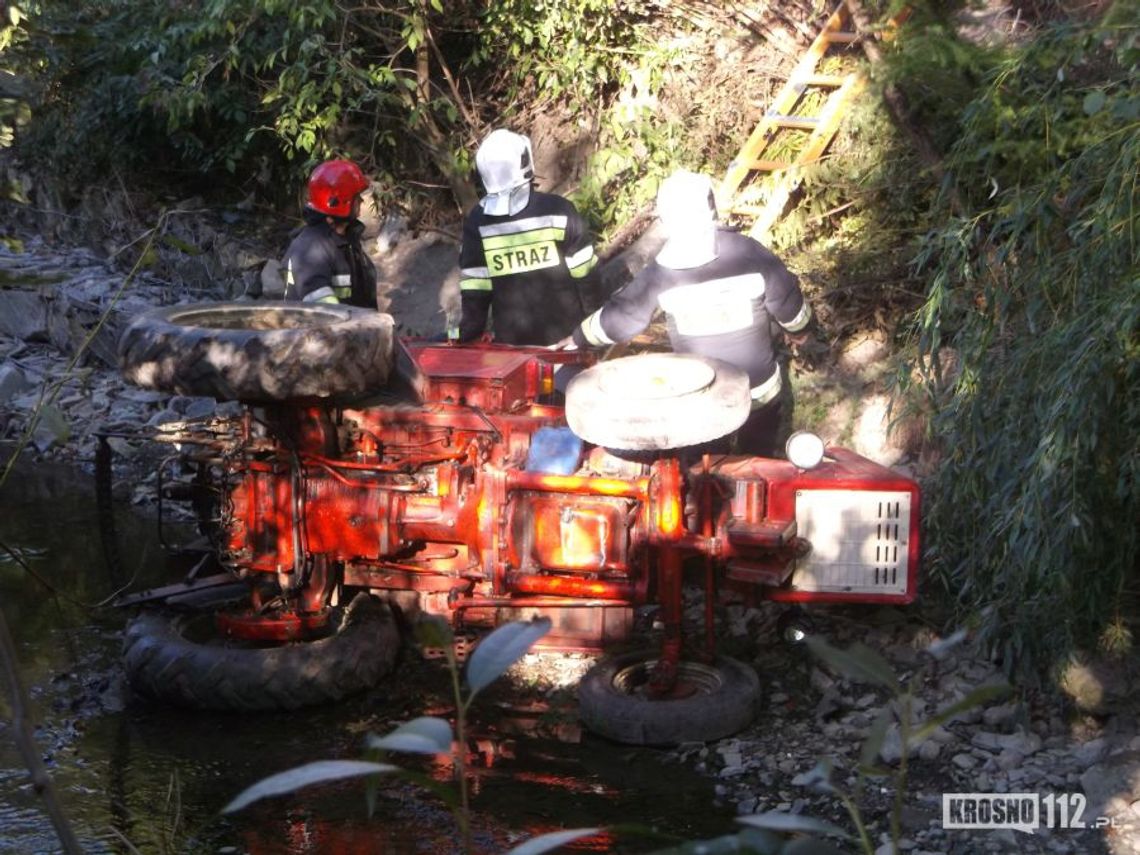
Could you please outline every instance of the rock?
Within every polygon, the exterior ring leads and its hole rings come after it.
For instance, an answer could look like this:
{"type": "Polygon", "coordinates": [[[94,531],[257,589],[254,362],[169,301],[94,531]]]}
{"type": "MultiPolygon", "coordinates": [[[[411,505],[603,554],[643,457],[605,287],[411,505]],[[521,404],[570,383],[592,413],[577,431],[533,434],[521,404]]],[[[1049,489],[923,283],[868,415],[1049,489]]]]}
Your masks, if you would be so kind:
{"type": "Polygon", "coordinates": [[[1084,769],[1099,761],[1108,751],[1107,741],[1103,738],[1097,738],[1090,741],[1079,746],[1072,752],[1072,756],[1080,768],[1084,769]]]}
{"type": "Polygon", "coordinates": [[[966,753],[960,753],[955,755],[951,758],[951,762],[957,767],[964,770],[968,770],[973,768],[978,765],[978,760],[971,755],[966,753]]]}
{"type": "Polygon", "coordinates": [[[6,362],[0,366],[0,405],[4,405],[16,396],[32,387],[22,370],[12,362],[6,362]]]}
{"type": "Polygon", "coordinates": [[[1018,752],[1024,756],[1029,756],[1041,749],[1043,743],[1040,736],[1032,732],[1021,731],[1011,734],[999,734],[980,730],[971,737],[971,744],[986,751],[998,753],[1007,749],[1018,752]]]}
{"type": "Polygon", "coordinates": [[[1025,756],[1016,750],[1008,749],[1003,749],[997,759],[997,764],[999,768],[1005,771],[1009,771],[1020,767],[1025,761],[1025,756]]]}
{"type": "Polygon", "coordinates": [[[929,740],[922,743],[919,748],[919,757],[924,760],[929,762],[937,759],[941,752],[941,746],[937,741],[929,740]]]}
{"type": "Polygon", "coordinates": [[[994,728],[998,728],[1011,722],[1019,712],[1020,704],[1014,700],[1008,703],[989,707],[984,710],[982,714],[982,720],[987,727],[994,728]]]}
{"type": "Polygon", "coordinates": [[[399,214],[390,214],[384,218],[379,228],[375,243],[376,251],[381,254],[387,254],[397,245],[407,232],[407,220],[399,214]]]}
{"type": "Polygon", "coordinates": [[[259,296],[265,299],[283,299],[286,287],[282,265],[277,259],[271,259],[265,263],[259,275],[257,293],[255,294],[251,292],[251,296],[259,296]]]}
{"type": "Polygon", "coordinates": [[[840,691],[834,687],[828,687],[823,693],[816,705],[814,712],[814,716],[817,721],[822,721],[835,713],[844,709],[843,697],[840,691]]]}
{"type": "Polygon", "coordinates": [[[37,291],[6,288],[0,290],[0,331],[17,339],[25,341],[47,341],[49,328],[47,304],[37,291]]]}
{"type": "Polygon", "coordinates": [[[982,749],[995,752],[1000,751],[1001,747],[1001,734],[982,731],[974,734],[970,740],[971,744],[982,749]]]}
{"type": "Polygon", "coordinates": [[[1118,815],[1130,807],[1132,803],[1140,798],[1140,775],[1135,774],[1140,765],[1140,752],[1128,751],[1090,767],[1080,777],[1081,786],[1088,798],[1086,817],[1096,817],[1102,815],[1118,815]]]}
{"type": "Polygon", "coordinates": [[[718,753],[720,753],[722,758],[722,762],[725,767],[734,766],[740,766],[742,763],[742,754],[737,750],[722,750],[718,749],[718,753]]]}

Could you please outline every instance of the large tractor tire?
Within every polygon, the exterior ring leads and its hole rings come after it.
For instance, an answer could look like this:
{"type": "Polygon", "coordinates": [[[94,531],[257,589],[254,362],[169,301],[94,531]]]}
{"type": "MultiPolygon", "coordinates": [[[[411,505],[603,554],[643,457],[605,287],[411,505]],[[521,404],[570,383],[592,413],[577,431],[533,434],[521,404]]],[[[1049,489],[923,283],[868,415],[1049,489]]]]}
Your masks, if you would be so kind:
{"type": "Polygon", "coordinates": [[[731,735],[745,728],[756,714],[760,691],[758,676],[752,668],[728,657],[718,657],[711,666],[685,659],[679,663],[676,688],[669,697],[652,698],[647,691],[651,671],[656,662],[656,654],[632,653],[606,660],[593,667],[583,678],[578,688],[579,716],[584,726],[593,733],[622,744],[649,746],[711,741],[731,735]]]}
{"type": "Polygon", "coordinates": [[[749,382],[746,372],[726,363],[699,356],[679,354],[645,354],[600,363],[573,377],[566,391],[566,419],[576,436],[596,445],[618,450],[651,451],[681,448],[719,439],[737,429],[748,417],[751,405],[749,382]]]}
{"type": "Polygon", "coordinates": [[[261,647],[221,640],[213,630],[213,613],[206,611],[191,613],[143,612],[126,628],[123,661],[130,686],[143,696],[190,708],[238,711],[290,709],[332,702],[372,687],[392,670],[400,645],[399,631],[389,608],[363,592],[333,618],[329,635],[317,640],[261,647]]]}
{"type": "Polygon", "coordinates": [[[134,318],[119,339],[119,364],[125,378],[139,386],[184,395],[257,403],[356,396],[384,388],[393,364],[394,322],[390,314],[337,304],[280,303],[276,304],[219,303],[173,306],[148,311],[134,318]]]}

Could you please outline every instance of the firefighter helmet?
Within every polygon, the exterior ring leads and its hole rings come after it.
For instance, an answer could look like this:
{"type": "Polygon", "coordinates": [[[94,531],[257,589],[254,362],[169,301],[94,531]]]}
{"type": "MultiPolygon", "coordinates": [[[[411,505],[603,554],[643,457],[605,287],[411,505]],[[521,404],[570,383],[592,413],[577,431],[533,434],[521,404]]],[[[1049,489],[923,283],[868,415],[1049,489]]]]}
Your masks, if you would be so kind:
{"type": "Polygon", "coordinates": [[[346,160],[329,160],[319,165],[313,172],[308,183],[308,206],[314,210],[331,217],[345,219],[353,215],[353,202],[356,197],[369,187],[369,183],[359,167],[354,162],[346,160]]]}
{"type": "Polygon", "coordinates": [[[712,183],[708,176],[679,169],[661,183],[656,200],[656,211],[664,229],[666,242],[656,259],[662,266],[674,269],[685,269],[699,266],[716,258],[716,229],[717,213],[712,183]]]}
{"type": "Polygon", "coordinates": [[[476,165],[486,193],[480,204],[487,214],[495,216],[513,214],[524,208],[529,200],[530,184],[534,176],[532,146],[529,137],[503,129],[498,129],[491,132],[480,145],[476,152],[476,165]]]}

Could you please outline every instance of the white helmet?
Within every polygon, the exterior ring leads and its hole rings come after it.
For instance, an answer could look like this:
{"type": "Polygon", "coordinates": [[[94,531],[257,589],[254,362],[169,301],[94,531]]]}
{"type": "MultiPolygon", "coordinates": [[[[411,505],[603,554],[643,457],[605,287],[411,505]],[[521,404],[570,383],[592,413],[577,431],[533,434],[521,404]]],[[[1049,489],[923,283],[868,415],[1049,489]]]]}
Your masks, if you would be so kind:
{"type": "Polygon", "coordinates": [[[685,269],[700,266],[716,258],[716,228],[717,216],[713,186],[708,176],[679,169],[661,183],[656,200],[656,212],[665,231],[666,242],[656,259],[662,266],[674,269],[685,269]]]}
{"type": "Polygon", "coordinates": [[[525,208],[529,200],[530,187],[534,174],[531,142],[527,136],[514,133],[505,129],[496,129],[486,137],[477,150],[475,158],[477,168],[487,194],[480,203],[485,213],[495,216],[512,215],[525,208]]]}

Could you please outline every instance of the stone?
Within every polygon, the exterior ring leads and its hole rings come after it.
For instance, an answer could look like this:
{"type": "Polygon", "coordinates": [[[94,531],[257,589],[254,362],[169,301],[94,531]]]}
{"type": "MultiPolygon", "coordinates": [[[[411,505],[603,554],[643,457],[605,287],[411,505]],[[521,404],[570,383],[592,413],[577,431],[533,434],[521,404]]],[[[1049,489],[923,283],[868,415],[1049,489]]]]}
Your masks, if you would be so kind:
{"type": "Polygon", "coordinates": [[[960,753],[955,755],[951,758],[951,762],[957,767],[964,770],[972,769],[978,765],[978,760],[971,755],[966,753],[960,753]]]}
{"type": "Polygon", "coordinates": [[[937,759],[941,752],[941,744],[932,740],[926,740],[919,747],[919,757],[924,760],[929,762],[937,759]]]}
{"type": "Polygon", "coordinates": [[[0,332],[22,341],[47,341],[49,334],[49,315],[47,306],[38,291],[9,288],[0,289],[0,332]]]}
{"type": "Polygon", "coordinates": [[[1007,749],[1016,751],[1025,756],[1029,756],[1041,749],[1043,743],[1040,736],[1030,731],[1020,730],[1012,734],[999,734],[986,731],[978,731],[972,736],[970,741],[973,746],[988,751],[997,753],[1007,749]]]}
{"type": "Polygon", "coordinates": [[[1089,767],[1080,777],[1080,784],[1088,799],[1086,814],[1093,817],[1104,814],[1111,800],[1124,798],[1129,803],[1140,798],[1140,776],[1136,775],[1136,769],[1140,767],[1140,752],[1129,751],[1118,755],[1089,767]]]}
{"type": "Polygon", "coordinates": [[[0,405],[3,405],[21,393],[33,387],[17,364],[6,362],[0,366],[0,405]]]}
{"type": "Polygon", "coordinates": [[[1004,749],[999,755],[997,759],[997,764],[999,768],[1005,771],[1016,769],[1022,765],[1025,761],[1025,756],[1013,749],[1004,749]]]}
{"type": "Polygon", "coordinates": [[[1105,738],[1096,738],[1079,746],[1071,753],[1080,768],[1086,768],[1099,761],[1108,752],[1108,746],[1105,738]]]}
{"type": "Polygon", "coordinates": [[[742,765],[742,754],[737,750],[730,750],[726,751],[719,751],[722,757],[722,761],[725,767],[742,765]]]}
{"type": "Polygon", "coordinates": [[[989,707],[982,711],[982,720],[987,727],[994,728],[998,728],[1012,721],[1018,713],[1021,704],[1014,702],[989,707]]]}
{"type": "Polygon", "coordinates": [[[257,292],[254,296],[259,296],[265,299],[282,299],[285,294],[285,282],[283,269],[279,260],[271,259],[264,264],[259,275],[257,292]]]}
{"type": "Polygon", "coordinates": [[[970,744],[976,747],[989,751],[995,752],[1000,751],[1001,747],[1000,739],[1001,735],[996,733],[980,731],[973,734],[970,740],[970,744]]]}
{"type": "Polygon", "coordinates": [[[834,687],[835,681],[819,668],[813,668],[810,674],[810,682],[812,687],[821,692],[825,692],[834,687]]]}

